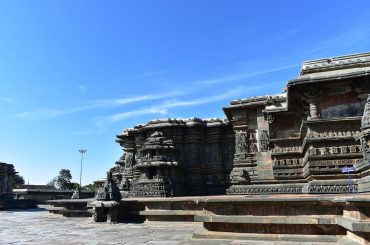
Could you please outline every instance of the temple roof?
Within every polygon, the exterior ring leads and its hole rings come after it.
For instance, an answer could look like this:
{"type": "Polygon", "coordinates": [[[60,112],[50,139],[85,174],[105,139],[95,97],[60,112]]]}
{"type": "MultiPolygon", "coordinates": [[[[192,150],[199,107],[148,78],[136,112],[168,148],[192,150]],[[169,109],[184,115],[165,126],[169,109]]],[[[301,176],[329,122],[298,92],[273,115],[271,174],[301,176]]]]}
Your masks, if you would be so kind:
{"type": "Polygon", "coordinates": [[[288,88],[295,85],[330,80],[337,80],[357,77],[370,75],[370,52],[366,52],[368,53],[363,53],[351,55],[341,56],[330,58],[319,59],[310,61],[305,61],[302,66],[300,74],[297,78],[293,79],[288,82],[288,88]]]}
{"type": "Polygon", "coordinates": [[[118,138],[127,136],[130,132],[134,132],[148,129],[152,129],[168,127],[178,127],[176,126],[185,127],[199,126],[206,127],[211,127],[216,126],[227,125],[229,122],[225,119],[215,118],[203,119],[197,118],[193,117],[195,118],[179,119],[172,118],[152,120],[145,124],[142,124],[136,125],[132,128],[125,129],[123,132],[116,136],[118,137],[118,138]]]}
{"type": "Polygon", "coordinates": [[[367,53],[362,53],[335,57],[329,58],[318,59],[304,62],[301,69],[300,75],[304,75],[312,73],[322,72],[329,71],[354,68],[363,67],[370,67],[370,52],[365,52],[367,53]]]}
{"type": "Polygon", "coordinates": [[[231,101],[229,106],[221,108],[224,110],[224,111],[226,115],[229,120],[231,119],[230,110],[245,107],[249,108],[253,108],[263,106],[265,107],[265,111],[268,112],[285,111],[286,109],[286,102],[287,96],[286,92],[281,94],[258,96],[254,97],[235,100],[231,101]]]}

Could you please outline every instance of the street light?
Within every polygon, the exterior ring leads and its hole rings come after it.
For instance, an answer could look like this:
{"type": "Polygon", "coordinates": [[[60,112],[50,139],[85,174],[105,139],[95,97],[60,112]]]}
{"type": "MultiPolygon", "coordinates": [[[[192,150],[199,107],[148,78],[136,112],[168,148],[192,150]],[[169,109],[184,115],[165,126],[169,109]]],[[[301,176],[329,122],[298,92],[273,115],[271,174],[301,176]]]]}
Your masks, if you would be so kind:
{"type": "Polygon", "coordinates": [[[81,191],[81,183],[82,173],[82,169],[83,157],[87,150],[84,149],[80,149],[79,151],[81,154],[81,161],[80,176],[80,181],[79,185],[80,183],[80,188],[79,188],[81,191]]]}

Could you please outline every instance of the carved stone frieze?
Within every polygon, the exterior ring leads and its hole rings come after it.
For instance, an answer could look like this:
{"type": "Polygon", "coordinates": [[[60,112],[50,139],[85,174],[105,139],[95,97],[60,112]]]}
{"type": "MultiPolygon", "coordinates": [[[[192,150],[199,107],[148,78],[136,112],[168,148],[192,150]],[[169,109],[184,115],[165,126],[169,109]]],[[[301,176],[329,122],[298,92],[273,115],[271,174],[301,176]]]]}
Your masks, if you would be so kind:
{"type": "Polygon", "coordinates": [[[351,185],[312,185],[308,187],[308,193],[340,193],[357,192],[358,188],[359,187],[355,184],[351,185]]]}
{"type": "Polygon", "coordinates": [[[298,153],[302,151],[302,147],[296,146],[284,147],[280,147],[278,146],[273,149],[272,148],[272,153],[285,153],[296,152],[298,153]]]}
{"type": "Polygon", "coordinates": [[[343,154],[354,153],[358,153],[362,151],[361,146],[357,145],[351,145],[347,146],[342,146],[336,147],[338,146],[326,147],[314,148],[312,147],[308,149],[308,154],[309,156],[318,155],[330,155],[343,154]]]}
{"type": "Polygon", "coordinates": [[[289,193],[302,193],[302,186],[296,186],[283,185],[279,186],[236,186],[232,188],[228,189],[227,194],[231,195],[240,194],[268,194],[289,193]]]}

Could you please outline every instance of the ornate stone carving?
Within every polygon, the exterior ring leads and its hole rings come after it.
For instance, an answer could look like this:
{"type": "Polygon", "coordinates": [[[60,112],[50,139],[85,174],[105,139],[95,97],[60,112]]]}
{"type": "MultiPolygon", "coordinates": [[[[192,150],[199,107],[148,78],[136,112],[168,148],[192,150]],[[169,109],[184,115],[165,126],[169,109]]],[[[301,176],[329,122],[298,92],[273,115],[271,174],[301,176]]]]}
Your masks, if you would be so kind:
{"type": "Polygon", "coordinates": [[[361,145],[364,159],[369,160],[370,160],[370,141],[364,137],[360,139],[361,141],[361,145]]]}
{"type": "Polygon", "coordinates": [[[364,111],[361,123],[361,129],[364,130],[369,129],[370,127],[370,94],[369,94],[367,99],[367,103],[365,105],[364,111]]]}
{"type": "Polygon", "coordinates": [[[355,185],[312,185],[308,187],[308,193],[340,193],[357,192],[358,187],[354,184],[355,185]]]}
{"type": "Polygon", "coordinates": [[[236,154],[244,154],[249,153],[249,149],[247,141],[246,133],[241,131],[237,131],[236,133],[235,131],[235,138],[236,154]]]}
{"type": "Polygon", "coordinates": [[[265,113],[264,116],[265,120],[270,124],[274,122],[273,121],[275,120],[275,115],[271,113],[265,113]]]}
{"type": "Polygon", "coordinates": [[[125,167],[126,169],[130,169],[134,164],[134,154],[131,152],[127,152],[125,158],[125,167]]]}
{"type": "Polygon", "coordinates": [[[259,144],[260,142],[260,151],[264,152],[269,150],[269,135],[267,130],[262,130],[260,133],[259,144]]]}
{"type": "Polygon", "coordinates": [[[105,182],[104,185],[100,191],[99,189],[96,198],[97,200],[106,201],[120,201],[122,197],[121,196],[119,189],[117,186],[117,185],[113,179],[112,174],[111,172],[107,172],[107,177],[105,182]]]}

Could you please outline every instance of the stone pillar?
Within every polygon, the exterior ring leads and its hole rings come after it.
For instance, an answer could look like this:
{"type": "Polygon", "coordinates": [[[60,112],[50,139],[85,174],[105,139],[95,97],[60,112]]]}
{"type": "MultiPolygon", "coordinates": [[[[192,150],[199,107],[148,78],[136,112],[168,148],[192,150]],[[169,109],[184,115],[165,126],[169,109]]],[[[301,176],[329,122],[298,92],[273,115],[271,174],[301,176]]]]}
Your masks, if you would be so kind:
{"type": "Polygon", "coordinates": [[[259,149],[256,154],[257,168],[256,166],[257,172],[257,179],[260,180],[270,180],[274,178],[273,174],[273,170],[271,157],[271,153],[269,149],[269,124],[273,121],[269,121],[265,119],[263,112],[262,114],[262,109],[258,109],[257,117],[258,135],[258,143],[259,149]]]}

